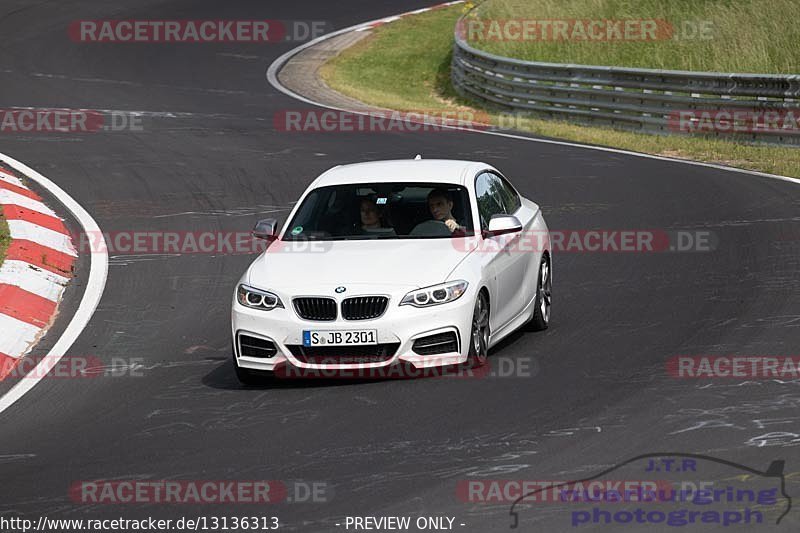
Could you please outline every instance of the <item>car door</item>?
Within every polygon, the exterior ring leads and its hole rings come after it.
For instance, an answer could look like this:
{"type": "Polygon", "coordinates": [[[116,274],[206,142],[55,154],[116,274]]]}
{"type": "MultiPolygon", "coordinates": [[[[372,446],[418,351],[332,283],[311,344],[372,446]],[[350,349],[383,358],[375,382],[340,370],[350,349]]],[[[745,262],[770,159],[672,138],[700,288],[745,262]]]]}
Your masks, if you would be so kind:
{"type": "Polygon", "coordinates": [[[522,232],[515,234],[509,250],[513,257],[508,267],[510,271],[507,277],[515,288],[513,303],[514,311],[513,316],[520,314],[535,296],[535,291],[538,272],[538,257],[541,252],[536,244],[540,239],[541,235],[532,235],[536,212],[529,207],[523,204],[520,196],[514,187],[501,174],[495,174],[500,182],[497,189],[506,214],[513,215],[519,219],[522,225],[522,232]]]}
{"type": "Polygon", "coordinates": [[[508,323],[518,312],[520,298],[518,294],[521,274],[519,267],[519,254],[514,251],[515,245],[519,238],[519,233],[491,236],[486,234],[492,216],[506,214],[501,191],[503,185],[499,176],[487,171],[476,176],[475,189],[481,233],[483,241],[481,248],[483,255],[484,271],[491,295],[490,330],[496,331],[508,323]]]}

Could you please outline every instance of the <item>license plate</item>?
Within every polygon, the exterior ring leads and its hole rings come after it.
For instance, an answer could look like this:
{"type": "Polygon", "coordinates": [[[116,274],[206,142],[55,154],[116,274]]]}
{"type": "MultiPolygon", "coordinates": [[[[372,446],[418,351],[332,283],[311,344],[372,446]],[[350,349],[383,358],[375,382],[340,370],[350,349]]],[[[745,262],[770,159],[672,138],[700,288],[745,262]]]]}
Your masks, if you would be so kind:
{"type": "Polygon", "coordinates": [[[372,329],[370,330],[303,330],[303,346],[337,346],[360,345],[372,345],[377,344],[377,330],[372,329]]]}

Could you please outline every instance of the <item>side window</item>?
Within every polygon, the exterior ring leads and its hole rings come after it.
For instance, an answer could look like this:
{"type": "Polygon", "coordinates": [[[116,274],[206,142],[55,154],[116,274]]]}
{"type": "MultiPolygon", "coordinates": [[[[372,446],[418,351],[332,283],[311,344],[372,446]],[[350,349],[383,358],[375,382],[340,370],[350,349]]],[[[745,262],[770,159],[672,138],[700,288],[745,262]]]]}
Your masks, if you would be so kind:
{"type": "MultiPolygon", "coordinates": [[[[299,226],[307,230],[315,230],[316,226],[315,213],[317,208],[317,204],[325,200],[321,198],[322,190],[316,189],[309,193],[298,210],[294,218],[295,227],[299,226]]],[[[287,228],[287,234],[290,234],[291,228],[287,228]]]]}
{"type": "Polygon", "coordinates": [[[499,184],[499,193],[504,207],[507,214],[514,214],[521,206],[521,201],[519,195],[506,179],[501,176],[497,177],[499,184]]]}
{"type": "Polygon", "coordinates": [[[480,225],[482,230],[488,230],[488,223],[492,216],[496,214],[505,214],[505,210],[498,190],[503,187],[498,177],[485,171],[477,176],[475,184],[478,211],[480,216],[480,225]]]}

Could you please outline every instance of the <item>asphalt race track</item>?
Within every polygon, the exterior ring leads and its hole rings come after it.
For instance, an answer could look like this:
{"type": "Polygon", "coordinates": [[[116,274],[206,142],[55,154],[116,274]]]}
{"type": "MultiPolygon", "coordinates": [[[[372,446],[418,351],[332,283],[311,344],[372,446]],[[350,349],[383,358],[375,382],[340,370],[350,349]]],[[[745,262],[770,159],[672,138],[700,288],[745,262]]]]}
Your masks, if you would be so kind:
{"type": "MultiPolygon", "coordinates": [[[[453,515],[462,532],[506,531],[510,524],[508,503],[464,503],[455,494],[460,479],[573,479],[641,454],[664,451],[707,454],[764,470],[775,459],[786,460],[787,490],[800,496],[800,395],[797,381],[694,381],[669,378],[665,361],[679,354],[797,355],[800,344],[800,199],[797,183],[674,162],[462,132],[424,133],[285,133],[273,128],[273,113],[309,107],[276,91],[264,79],[270,62],[297,44],[91,44],[70,42],[65,29],[75,19],[244,19],[323,20],[338,28],[424,6],[427,2],[371,0],[276,2],[236,0],[54,1],[3,0],[0,6],[0,100],[3,107],[75,108],[144,111],[143,131],[84,134],[2,134],[0,149],[52,179],[89,211],[104,231],[248,231],[256,219],[285,214],[310,181],[326,168],[346,162],[423,156],[483,160],[504,171],[524,195],[541,204],[551,229],[618,229],[709,230],[718,240],[717,250],[701,253],[563,253],[555,257],[553,323],[545,333],[517,333],[489,354],[494,371],[509,361],[530,361],[533,369],[528,377],[281,383],[258,389],[240,387],[230,361],[230,301],[234,285],[253,257],[245,255],[112,256],[105,292],[97,312],[68,355],[142,360],[136,375],[94,379],[45,379],[0,417],[0,514],[7,516],[78,518],[274,514],[287,531],[334,531],[344,515],[453,515]],[[299,480],[325,483],[328,502],[274,504],[270,507],[143,504],[89,505],[71,502],[67,489],[76,481],[97,479],[299,480]]],[[[535,512],[521,511],[522,531],[557,531],[537,526],[535,512]]],[[[779,527],[796,531],[799,520],[796,506],[779,527]]],[[[61,309],[67,314],[79,295],[76,289],[61,309]]],[[[53,343],[63,316],[43,346],[53,343]]]]}

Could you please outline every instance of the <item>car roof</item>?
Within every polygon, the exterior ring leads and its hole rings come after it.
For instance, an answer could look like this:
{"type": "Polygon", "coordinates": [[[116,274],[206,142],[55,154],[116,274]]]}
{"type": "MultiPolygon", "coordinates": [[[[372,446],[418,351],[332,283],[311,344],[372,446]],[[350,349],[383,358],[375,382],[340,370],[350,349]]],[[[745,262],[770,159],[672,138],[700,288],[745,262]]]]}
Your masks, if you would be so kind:
{"type": "Polygon", "coordinates": [[[493,168],[483,163],[471,161],[438,159],[408,159],[406,160],[390,160],[341,165],[330,169],[318,177],[312,185],[316,187],[340,184],[355,183],[410,182],[424,182],[458,184],[463,185],[472,179],[479,170],[493,168]]]}

